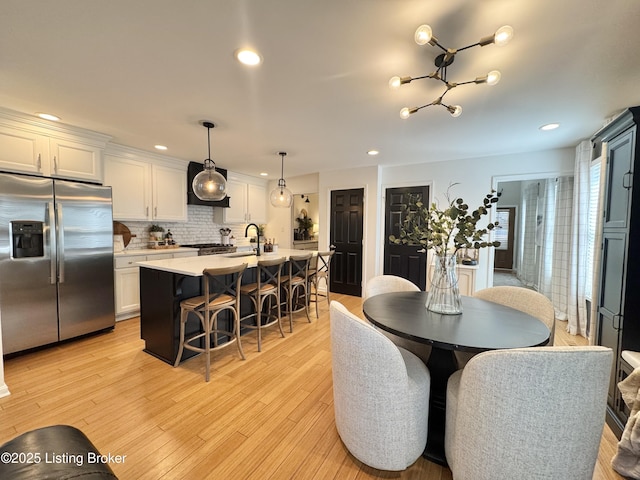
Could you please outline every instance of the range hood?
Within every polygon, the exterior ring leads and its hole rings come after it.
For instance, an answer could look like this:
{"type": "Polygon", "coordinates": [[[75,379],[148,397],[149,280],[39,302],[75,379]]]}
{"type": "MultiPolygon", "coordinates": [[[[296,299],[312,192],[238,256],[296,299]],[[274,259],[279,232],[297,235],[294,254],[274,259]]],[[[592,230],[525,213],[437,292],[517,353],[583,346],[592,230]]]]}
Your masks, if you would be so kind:
{"type": "MultiPolygon", "coordinates": [[[[187,205],[202,205],[207,206],[229,208],[229,198],[228,196],[219,201],[205,201],[198,198],[193,191],[192,183],[195,176],[199,173],[203,171],[203,163],[191,162],[188,164],[187,181],[187,205]]],[[[222,174],[225,179],[227,178],[227,170],[222,168],[216,167],[216,171],[222,174]]]]}

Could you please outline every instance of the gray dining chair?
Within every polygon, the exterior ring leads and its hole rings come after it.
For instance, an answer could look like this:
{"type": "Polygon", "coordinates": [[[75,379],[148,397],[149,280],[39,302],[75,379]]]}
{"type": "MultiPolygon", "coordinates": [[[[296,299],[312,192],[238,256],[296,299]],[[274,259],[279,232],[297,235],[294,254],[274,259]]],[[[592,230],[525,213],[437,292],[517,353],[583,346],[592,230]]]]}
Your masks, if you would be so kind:
{"type": "Polygon", "coordinates": [[[511,286],[496,286],[476,291],[473,295],[474,297],[489,301],[513,308],[535,317],[542,321],[550,330],[549,346],[554,345],[555,317],[555,311],[552,303],[547,297],[536,291],[527,288],[511,286]]]}
{"type": "Polygon", "coordinates": [[[445,450],[447,460],[455,480],[538,479],[592,480],[604,423],[613,350],[604,346],[573,347],[539,347],[483,352],[472,358],[463,370],[459,370],[450,377],[447,384],[445,450]]]}
{"type": "MultiPolygon", "coordinates": [[[[511,286],[495,286],[476,291],[473,295],[474,297],[509,307],[518,310],[541,320],[550,329],[550,337],[547,345],[552,346],[554,343],[555,319],[555,311],[552,303],[547,297],[536,291],[527,288],[511,286]]],[[[456,351],[455,355],[459,368],[463,368],[476,353],[456,351]]]]}
{"type": "MultiPolygon", "coordinates": [[[[365,300],[373,296],[386,293],[399,292],[407,292],[420,291],[419,287],[412,282],[402,277],[387,274],[373,277],[366,283],[364,294],[365,300]]],[[[397,345],[408,350],[416,355],[426,363],[431,353],[431,346],[426,344],[403,338],[388,332],[381,332],[393,341],[397,345]]]]}
{"type": "Polygon", "coordinates": [[[397,346],[369,324],[354,315],[336,300],[330,303],[330,319],[334,405],[336,426],[341,439],[351,454],[364,464],[377,469],[395,471],[404,470],[418,459],[426,446],[429,408],[430,374],[424,363],[410,352],[397,346]]]}

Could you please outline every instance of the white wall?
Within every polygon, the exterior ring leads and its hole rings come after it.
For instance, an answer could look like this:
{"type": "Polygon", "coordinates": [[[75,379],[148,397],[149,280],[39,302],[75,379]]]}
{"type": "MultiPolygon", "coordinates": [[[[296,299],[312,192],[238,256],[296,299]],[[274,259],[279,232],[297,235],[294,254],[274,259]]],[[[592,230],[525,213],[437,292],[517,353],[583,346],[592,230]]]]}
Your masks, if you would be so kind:
{"type": "MultiPolygon", "coordinates": [[[[268,220],[265,235],[270,238],[276,238],[279,247],[284,248],[293,248],[293,235],[292,214],[291,209],[287,209],[274,207],[268,203],[268,220]]],[[[300,176],[285,179],[287,187],[294,195],[306,194],[319,192],[319,174],[311,174],[309,175],[300,176]]],[[[269,182],[267,195],[277,186],[278,181],[274,180],[269,182]]],[[[326,227],[321,218],[319,227],[321,233],[326,227]]]]}
{"type": "Polygon", "coordinates": [[[329,248],[329,228],[324,227],[330,225],[330,212],[331,190],[338,190],[364,188],[363,235],[364,239],[363,252],[363,288],[367,279],[376,274],[376,259],[379,249],[378,241],[380,225],[378,219],[380,166],[321,172],[319,176],[319,201],[320,209],[319,214],[321,221],[319,239],[319,250],[329,248]]]}
{"type": "MultiPolygon", "coordinates": [[[[431,184],[432,188],[431,194],[433,199],[445,200],[444,196],[450,183],[459,183],[451,191],[453,197],[462,197],[474,209],[481,204],[482,198],[496,186],[498,178],[515,180],[519,177],[529,177],[532,173],[544,177],[554,174],[572,172],[575,158],[575,148],[561,149],[529,153],[468,159],[453,161],[428,163],[416,165],[390,166],[382,169],[381,184],[383,189],[396,186],[431,184]]],[[[481,289],[491,285],[492,277],[493,252],[483,248],[480,252],[479,268],[476,288],[481,289]]],[[[384,223],[384,204],[383,199],[377,221],[384,223]]],[[[379,258],[384,253],[380,247],[376,254],[379,258]]]]}

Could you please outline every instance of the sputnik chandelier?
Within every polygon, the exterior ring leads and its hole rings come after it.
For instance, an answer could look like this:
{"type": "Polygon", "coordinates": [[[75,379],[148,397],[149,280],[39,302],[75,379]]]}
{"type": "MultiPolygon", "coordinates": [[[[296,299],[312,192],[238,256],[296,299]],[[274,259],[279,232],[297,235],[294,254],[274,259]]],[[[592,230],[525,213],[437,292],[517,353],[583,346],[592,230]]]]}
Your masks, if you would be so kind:
{"type": "Polygon", "coordinates": [[[458,49],[452,49],[446,48],[439,43],[437,38],[433,36],[432,29],[429,25],[421,25],[415,32],[414,39],[419,46],[427,44],[438,47],[444,52],[436,57],[434,63],[437,68],[433,73],[418,77],[403,77],[395,76],[390,79],[389,84],[390,89],[398,89],[401,85],[409,83],[414,80],[429,78],[442,82],[446,87],[443,93],[430,103],[418,107],[402,108],[399,116],[404,119],[424,108],[434,105],[440,105],[446,108],[454,118],[461,115],[463,108],[459,105],[448,105],[442,102],[447,93],[458,86],[473,83],[477,84],[486,83],[493,86],[499,82],[501,75],[499,71],[494,70],[485,75],[466,82],[450,82],[447,77],[447,69],[454,61],[456,54],[464,50],[477,46],[484,46],[494,43],[498,46],[502,46],[508,43],[513,35],[513,28],[507,25],[500,28],[492,35],[484,37],[478,42],[458,49]]]}

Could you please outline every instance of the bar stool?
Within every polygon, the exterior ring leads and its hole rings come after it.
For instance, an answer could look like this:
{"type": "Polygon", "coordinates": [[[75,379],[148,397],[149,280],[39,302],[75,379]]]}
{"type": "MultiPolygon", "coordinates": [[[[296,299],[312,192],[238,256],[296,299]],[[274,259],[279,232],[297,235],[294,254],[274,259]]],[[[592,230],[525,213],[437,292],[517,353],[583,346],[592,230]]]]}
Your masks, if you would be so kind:
{"type": "Polygon", "coordinates": [[[316,317],[319,318],[318,305],[318,297],[326,297],[328,306],[330,305],[330,299],[329,295],[330,285],[330,265],[334,251],[330,251],[326,252],[318,252],[314,258],[315,260],[315,268],[314,268],[312,259],[310,271],[310,283],[313,288],[310,292],[309,302],[314,302],[316,310],[316,317]],[[318,288],[321,281],[324,280],[326,287],[325,293],[320,293],[318,288]]]}
{"type": "Polygon", "coordinates": [[[289,315],[290,332],[293,332],[293,314],[304,310],[310,324],[311,322],[308,310],[309,306],[309,267],[312,256],[310,253],[299,255],[290,255],[288,265],[288,275],[284,278],[282,282],[285,295],[285,301],[281,303],[286,306],[282,313],[289,315]]]}
{"type": "Polygon", "coordinates": [[[210,352],[227,346],[233,343],[237,345],[241,358],[245,359],[239,336],[240,332],[239,314],[240,310],[240,288],[242,276],[247,266],[246,262],[238,266],[207,269],[203,270],[203,285],[204,295],[185,299],[180,302],[181,311],[180,324],[180,344],[174,367],[179,366],[184,348],[197,352],[205,353],[205,378],[208,383],[210,376],[210,352]],[[189,313],[195,314],[200,320],[202,328],[202,332],[185,339],[185,328],[189,313]],[[233,318],[228,330],[218,328],[218,315],[225,310],[232,312],[233,318]],[[218,333],[228,335],[228,343],[218,344],[218,333]],[[200,342],[200,339],[204,339],[204,348],[192,344],[196,341],[200,342]],[[211,344],[211,338],[213,334],[213,348],[211,344]]]}
{"type": "Polygon", "coordinates": [[[283,257],[275,259],[265,260],[258,261],[256,272],[256,283],[242,285],[240,289],[242,295],[248,296],[252,301],[254,308],[254,312],[248,315],[241,317],[240,322],[241,327],[253,329],[257,330],[258,347],[258,351],[261,352],[262,329],[277,324],[280,334],[284,339],[284,333],[282,328],[280,319],[281,315],[281,272],[286,259],[283,257]],[[242,322],[250,318],[256,318],[255,325],[248,324],[242,322]],[[266,311],[263,311],[266,300],[269,300],[266,311]],[[275,298],[275,307],[271,303],[275,298]],[[274,308],[276,309],[276,314],[273,313],[274,308]]]}

